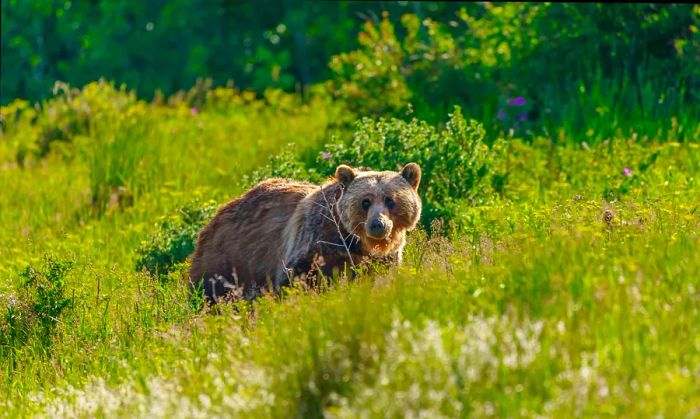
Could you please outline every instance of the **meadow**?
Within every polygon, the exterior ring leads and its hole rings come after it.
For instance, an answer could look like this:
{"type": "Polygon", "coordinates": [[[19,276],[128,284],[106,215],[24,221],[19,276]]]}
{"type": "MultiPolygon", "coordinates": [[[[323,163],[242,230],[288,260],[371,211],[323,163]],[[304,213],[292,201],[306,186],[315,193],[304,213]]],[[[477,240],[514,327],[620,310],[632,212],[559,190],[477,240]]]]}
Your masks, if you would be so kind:
{"type": "MultiPolygon", "coordinates": [[[[100,79],[77,88],[56,82],[52,97],[35,103],[17,98],[0,108],[0,417],[696,417],[700,416],[700,108],[692,82],[678,89],[655,78],[609,78],[600,71],[576,68],[575,90],[587,94],[551,96],[541,100],[509,90],[480,104],[472,95],[461,104],[446,92],[450,82],[423,85],[426,74],[441,80],[453,72],[471,75],[473,50],[457,60],[455,43],[472,41],[450,37],[444,25],[407,16],[401,20],[407,32],[399,41],[388,19],[364,26],[358,49],[331,58],[332,79],[295,93],[269,87],[259,92],[198,82],[188,91],[145,99],[129,89],[100,79]],[[321,182],[341,163],[393,171],[412,160],[422,165],[424,176],[419,190],[424,208],[419,228],[409,234],[403,266],[358,267],[355,277],[318,278],[314,283],[296,283],[279,294],[209,307],[189,291],[186,274],[196,235],[218,208],[264,178],[278,176],[321,182]],[[549,100],[550,113],[536,111],[536,104],[549,100]]],[[[490,43],[480,63],[485,79],[495,79],[507,54],[490,43]]],[[[488,21],[463,13],[481,43],[495,42],[488,21]]],[[[492,14],[497,23],[512,22],[509,12],[534,8],[511,4],[492,14]]],[[[659,70],[650,64],[637,72],[659,70]]]]}
{"type": "MultiPolygon", "coordinates": [[[[145,103],[105,83],[95,83],[52,100],[40,113],[51,125],[52,113],[72,122],[73,142],[54,141],[48,153],[26,149],[33,108],[20,103],[3,108],[3,121],[9,121],[3,142],[1,263],[3,311],[1,335],[3,412],[8,415],[117,416],[217,415],[264,416],[527,416],[592,415],[693,417],[700,403],[699,202],[700,149],[697,142],[659,141],[620,137],[592,146],[504,138],[487,147],[480,125],[453,112],[442,130],[418,121],[363,120],[354,133],[340,125],[342,109],[317,96],[302,104],[300,97],[272,91],[264,98],[224,89],[212,90],[201,110],[173,100],[168,104],[145,103]],[[335,158],[362,164],[380,159],[383,166],[415,157],[416,152],[427,156],[420,162],[429,170],[422,191],[427,208],[442,211],[410,235],[405,264],[355,279],[327,279],[312,287],[298,284],[279,298],[273,296],[222,306],[210,313],[188,295],[181,247],[212,214],[191,209],[217,207],[260,178],[275,174],[313,179],[331,174],[335,158]],[[480,160],[457,180],[460,186],[474,177],[470,191],[439,189],[450,185],[448,159],[429,160],[420,141],[462,145],[452,155],[480,160]],[[493,175],[478,175],[485,164],[493,175]],[[143,263],[148,255],[160,263],[143,263]],[[372,143],[385,152],[373,154],[372,143]]],[[[39,121],[30,126],[46,132],[39,121]]]]}

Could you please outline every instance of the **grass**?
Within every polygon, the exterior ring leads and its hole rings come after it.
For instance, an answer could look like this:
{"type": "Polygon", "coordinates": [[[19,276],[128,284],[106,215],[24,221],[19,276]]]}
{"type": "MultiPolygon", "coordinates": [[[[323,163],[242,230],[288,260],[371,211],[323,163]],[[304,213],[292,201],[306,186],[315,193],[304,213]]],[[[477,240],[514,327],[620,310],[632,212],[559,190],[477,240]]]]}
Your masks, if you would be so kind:
{"type": "MultiPolygon", "coordinates": [[[[112,417],[116,416],[357,417],[569,416],[688,417],[699,416],[700,396],[700,148],[697,141],[675,142],[673,138],[640,139],[626,133],[591,146],[540,138],[530,142],[508,137],[492,170],[506,176],[503,184],[474,206],[471,201],[452,207],[454,221],[446,227],[434,223],[429,236],[423,228],[411,233],[403,267],[384,268],[353,280],[323,281],[319,289],[296,284],[281,300],[271,297],[219,307],[216,314],[202,311],[189,298],[184,280],[187,265],[176,265],[165,277],[134,270],[142,244],[172,212],[197,200],[223,203],[243,192],[253,171],[263,167],[269,156],[293,141],[299,154],[317,153],[335,136],[351,138],[339,106],[315,95],[303,103],[297,97],[271,92],[261,100],[222,89],[215,92],[200,110],[181,102],[150,104],[137,101],[110,112],[96,106],[116,103],[121,93],[99,83],[68,100],[45,103],[39,119],[64,105],[80,123],[44,155],[30,147],[43,133],[26,120],[4,124],[0,152],[0,221],[4,227],[0,240],[0,387],[2,412],[9,417],[42,416],[112,417]]],[[[3,121],[8,121],[10,107],[3,109],[3,121]]],[[[699,132],[691,123],[686,132],[699,132]]]]}

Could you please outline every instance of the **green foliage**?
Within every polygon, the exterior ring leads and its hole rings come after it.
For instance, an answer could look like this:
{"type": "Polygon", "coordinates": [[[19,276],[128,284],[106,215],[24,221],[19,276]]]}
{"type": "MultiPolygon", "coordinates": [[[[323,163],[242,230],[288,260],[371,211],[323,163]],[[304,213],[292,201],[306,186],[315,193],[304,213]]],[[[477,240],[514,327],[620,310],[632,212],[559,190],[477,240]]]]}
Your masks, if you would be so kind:
{"type": "MultiPolygon", "coordinates": [[[[101,128],[102,123],[118,120],[143,114],[145,104],[139,101],[133,92],[128,92],[124,89],[115,89],[113,84],[102,81],[89,83],[81,89],[70,88],[66,83],[57,82],[54,87],[54,97],[32,107],[24,100],[17,100],[2,109],[2,127],[4,132],[16,142],[7,151],[14,151],[16,161],[23,166],[28,158],[44,158],[57,142],[71,143],[77,138],[97,135],[95,130],[101,128]]],[[[108,133],[98,133],[104,135],[108,133]]]]}
{"type": "MultiPolygon", "coordinates": [[[[254,93],[201,85],[187,93],[147,103],[137,99],[133,93],[101,81],[78,89],[60,89],[57,96],[34,107],[20,100],[0,109],[0,185],[0,223],[6,227],[0,237],[0,325],[3,335],[0,371],[1,393],[29,394],[35,386],[51,385],[71,375],[104,358],[104,350],[142,342],[145,335],[194,315],[201,302],[189,294],[186,278],[187,262],[181,262],[193,247],[193,239],[217,206],[244,191],[242,179],[283,145],[294,141],[300,153],[319,146],[325,137],[339,131],[331,126],[345,119],[340,106],[330,102],[325,95],[310,94],[306,98],[272,89],[259,98],[254,93]],[[72,303],[63,309],[56,325],[43,329],[34,310],[34,297],[24,297],[35,290],[16,274],[28,265],[38,267],[45,252],[76,261],[74,271],[64,281],[64,297],[70,296],[72,303]],[[63,129],[65,119],[81,120],[77,130],[65,130],[65,137],[51,142],[45,153],[39,152],[43,129],[63,129]],[[72,354],[80,356],[83,366],[75,370],[52,357],[72,354]],[[27,149],[21,165],[17,158],[20,147],[27,149]],[[154,246],[139,247],[151,235],[154,246]],[[104,210],[100,210],[95,197],[102,195],[104,210]],[[142,272],[145,263],[149,263],[153,275],[142,272]],[[183,207],[183,213],[172,214],[174,209],[183,207]],[[50,334],[50,346],[43,341],[50,334]],[[135,272],[137,258],[142,263],[135,272]]],[[[127,366],[122,357],[111,364],[117,371],[127,366]]]]}
{"type": "Polygon", "coordinates": [[[16,95],[39,99],[59,77],[80,86],[103,75],[134,87],[142,97],[161,86],[166,92],[192,85],[199,74],[212,75],[186,92],[145,102],[134,93],[102,81],[75,90],[59,84],[53,97],[36,105],[18,99],[0,109],[0,395],[0,408],[7,416],[186,416],[249,417],[468,416],[539,417],[580,416],[687,417],[697,413],[700,321],[700,258],[700,157],[698,113],[698,5],[473,4],[324,2],[261,8],[258,3],[206,6],[194,1],[143,4],[2,0],[2,103],[16,95]],[[423,165],[424,226],[409,234],[404,264],[318,284],[291,286],[283,296],[219,305],[211,316],[200,295],[189,293],[186,261],[197,233],[221,203],[238,196],[254,182],[274,175],[319,182],[341,163],[396,170],[410,160],[423,165]],[[329,84],[307,86],[325,77],[325,64],[334,47],[346,52],[331,61],[329,84]],[[360,10],[368,22],[356,43],[353,18],[360,10]],[[230,76],[256,92],[217,86],[230,76]],[[308,87],[303,95],[283,93],[295,80],[308,87]],[[361,115],[353,136],[347,124],[361,115]]]}
{"type": "MultiPolygon", "coordinates": [[[[2,104],[16,97],[44,99],[57,79],[81,86],[102,76],[137,89],[141,97],[158,97],[195,85],[235,85],[261,93],[270,88],[312,90],[319,81],[356,116],[401,116],[410,104],[418,117],[434,124],[457,104],[467,115],[483,122],[488,132],[512,131],[519,136],[549,135],[589,143],[610,138],[619,132],[661,139],[674,129],[681,139],[691,138],[697,126],[700,84],[698,48],[700,44],[700,7],[688,4],[617,4],[609,7],[595,4],[440,4],[323,2],[304,6],[286,3],[279,7],[259,7],[249,0],[232,7],[185,0],[170,4],[156,2],[134,8],[122,1],[73,4],[49,0],[23,7],[17,1],[3,1],[2,104]],[[526,105],[510,105],[508,99],[523,97],[526,105]],[[186,22],[177,16],[191,16],[186,22]]],[[[81,118],[58,116],[63,123],[41,133],[45,144],[81,129],[81,118]]],[[[189,105],[199,107],[202,95],[188,96],[189,105]]]]}
{"type": "MultiPolygon", "coordinates": [[[[1,123],[0,159],[5,170],[0,170],[1,181],[15,192],[0,197],[0,218],[19,233],[31,222],[15,224],[16,218],[40,220],[43,229],[53,222],[61,225],[64,220],[78,224],[113,213],[127,211],[144,198],[161,202],[150,211],[160,211],[154,218],[173,206],[168,200],[185,187],[195,191],[214,182],[229,185],[231,192],[242,189],[242,184],[229,180],[240,178],[282,144],[294,141],[301,151],[320,142],[332,125],[343,125],[346,116],[341,113],[342,107],[329,101],[327,95],[311,93],[303,102],[300,96],[269,89],[261,99],[251,92],[240,92],[234,89],[196,86],[189,93],[147,103],[137,99],[133,93],[116,89],[107,82],[94,82],[81,89],[61,89],[54,98],[33,107],[20,100],[0,109],[1,123]],[[47,131],[63,131],[61,140],[51,140],[45,151],[41,151],[47,131]],[[207,161],[206,170],[201,169],[200,161],[207,161]],[[198,107],[189,106],[190,100],[199,103],[198,107]],[[78,168],[73,172],[66,171],[64,167],[78,168]],[[36,195],[23,193],[27,190],[36,191],[36,195]],[[75,130],[64,128],[73,125],[80,128],[75,130]],[[225,141],[235,137],[242,141],[225,141]],[[36,186],[37,179],[41,179],[41,186],[36,186]],[[182,150],[174,154],[168,150],[182,150]],[[42,170],[52,176],[41,175],[42,170]]],[[[13,254],[21,261],[25,258],[17,246],[10,244],[13,254]]],[[[0,236],[0,241],[12,242],[12,234],[0,236]]],[[[32,234],[41,230],[33,225],[32,234]]],[[[12,269],[3,265],[0,270],[12,269]]]]}
{"type": "Polygon", "coordinates": [[[172,3],[159,1],[136,5],[126,1],[85,3],[48,0],[28,3],[19,1],[2,0],[2,28],[3,72],[2,99],[3,104],[15,97],[43,98],[49,95],[54,79],[66,80],[72,84],[83,85],[102,76],[138,89],[142,95],[151,96],[159,90],[169,93],[189,87],[203,74],[208,74],[222,84],[232,79],[243,86],[261,89],[271,86],[292,88],[291,59],[288,49],[291,40],[285,26],[277,28],[285,16],[285,10],[278,8],[256,8],[254,1],[234,6],[185,0],[172,3]]]}
{"type": "Polygon", "coordinates": [[[433,219],[442,218],[449,222],[454,219],[453,207],[455,203],[463,201],[472,204],[488,200],[492,178],[497,174],[491,170],[500,147],[499,143],[490,148],[483,142],[485,134],[483,127],[474,120],[467,121],[458,106],[450,116],[444,130],[440,131],[426,122],[413,119],[409,122],[394,118],[375,121],[366,117],[357,123],[355,134],[351,141],[328,144],[324,152],[318,155],[315,170],[321,173],[332,173],[339,164],[370,167],[375,170],[400,170],[405,163],[415,162],[421,165],[423,175],[419,192],[424,201],[423,226],[429,227],[433,219]]]}
{"type": "Polygon", "coordinates": [[[307,168],[307,164],[298,153],[296,145],[289,142],[281,152],[273,155],[268,158],[267,164],[255,169],[250,175],[245,177],[245,184],[251,187],[263,180],[270,178],[283,178],[315,182],[319,181],[321,177],[315,168],[307,168]]]}
{"type": "Polygon", "coordinates": [[[165,279],[175,265],[184,261],[194,251],[199,231],[207,224],[217,211],[218,205],[213,201],[209,201],[203,204],[197,200],[180,208],[174,213],[160,220],[156,229],[146,240],[142,241],[136,252],[138,256],[136,267],[137,272],[144,269],[152,275],[156,275],[165,279]]]}
{"type": "Polygon", "coordinates": [[[0,355],[12,357],[14,351],[18,350],[30,339],[37,336],[44,350],[49,349],[57,325],[64,310],[73,304],[73,299],[67,295],[65,278],[73,266],[73,261],[65,261],[54,256],[46,255],[41,267],[27,266],[20,275],[22,287],[20,295],[10,295],[5,298],[4,316],[0,321],[0,355]]]}
{"type": "Polygon", "coordinates": [[[102,77],[138,90],[140,97],[149,98],[161,91],[168,95],[189,88],[201,77],[211,77],[218,86],[231,84],[260,93],[270,87],[292,90],[328,78],[327,61],[332,54],[355,47],[358,15],[364,18],[389,10],[396,16],[417,8],[434,16],[450,16],[458,6],[431,2],[418,6],[402,3],[315,2],[307,4],[289,1],[261,3],[257,0],[243,0],[233,3],[196,0],[156,1],[135,5],[127,0],[86,2],[55,0],[40,0],[29,2],[17,0],[2,0],[0,11],[2,20],[0,41],[2,45],[0,104],[4,105],[16,98],[39,100],[49,96],[55,79],[81,86],[102,77]]]}
{"type": "Polygon", "coordinates": [[[73,264],[71,261],[63,261],[55,257],[47,256],[44,263],[43,267],[37,270],[29,266],[22,272],[21,277],[25,280],[24,286],[34,290],[34,295],[28,299],[32,302],[32,310],[38,317],[40,328],[45,336],[49,336],[55,327],[63,310],[73,301],[65,295],[65,278],[67,274],[71,269],[73,264]]]}
{"type": "Polygon", "coordinates": [[[383,115],[391,111],[395,111],[404,107],[411,95],[405,79],[401,73],[401,66],[405,58],[404,53],[394,34],[394,27],[384,13],[384,18],[378,26],[369,21],[365,22],[364,30],[357,36],[362,49],[346,53],[342,53],[333,57],[329,64],[331,69],[334,73],[333,86],[332,90],[335,96],[347,102],[350,110],[360,115],[383,115]]]}
{"type": "Polygon", "coordinates": [[[498,171],[495,167],[504,146],[502,141],[497,141],[490,147],[484,143],[485,132],[481,124],[473,120],[467,121],[463,116],[460,108],[456,107],[442,131],[424,121],[413,118],[408,122],[395,118],[374,120],[370,118],[364,118],[356,123],[354,135],[347,141],[336,141],[325,145],[323,150],[312,156],[297,155],[293,144],[288,145],[282,152],[271,157],[266,165],[255,171],[247,183],[251,185],[268,177],[283,177],[319,183],[333,174],[338,165],[347,164],[356,167],[366,167],[376,170],[400,170],[405,163],[416,162],[422,166],[423,175],[419,192],[423,200],[424,208],[421,221],[425,228],[429,228],[434,220],[439,218],[449,222],[454,221],[456,206],[488,202],[493,192],[501,192],[507,175],[506,170],[498,171]]]}
{"type": "Polygon", "coordinates": [[[450,20],[436,20],[411,14],[401,16],[401,28],[396,28],[387,15],[378,23],[367,21],[359,35],[360,49],[335,55],[329,64],[335,75],[329,85],[332,93],[359,115],[401,115],[410,104],[419,117],[435,123],[456,103],[489,128],[530,136],[543,133],[555,134],[590,142],[611,137],[620,129],[655,138],[682,127],[681,138],[690,138],[696,128],[700,86],[700,56],[688,53],[687,45],[698,43],[700,22],[700,7],[688,5],[616,5],[612,6],[571,4],[484,3],[465,6],[450,20]],[[660,119],[665,122],[661,127],[655,122],[660,119]]]}
{"type": "MultiPolygon", "coordinates": [[[[484,129],[455,110],[443,128],[418,119],[407,122],[395,118],[361,119],[354,135],[330,128],[343,114],[325,97],[299,98],[270,90],[263,100],[228,89],[200,89],[201,105],[195,113],[182,97],[145,105],[133,119],[151,124],[139,139],[158,152],[149,178],[126,178],[126,185],[143,185],[130,204],[97,217],[85,216],[83,206],[90,202],[92,137],[82,134],[55,143],[44,157],[27,156],[22,167],[15,162],[16,137],[34,126],[22,116],[7,126],[0,173],[0,223],[7,227],[0,239],[0,288],[2,339],[0,406],[10,415],[122,416],[145,415],[275,417],[298,411],[301,416],[405,415],[411,412],[438,415],[560,416],[597,414],[683,417],[699,403],[693,374],[700,361],[692,336],[699,334],[700,313],[694,299],[700,276],[698,258],[700,148],[671,135],[657,142],[621,135],[597,145],[540,136],[529,141],[513,136],[486,146],[484,129]],[[271,297],[217,307],[217,315],[207,315],[200,298],[187,291],[187,247],[219,203],[238,196],[258,177],[287,176],[314,181],[331,174],[339,162],[396,170],[411,159],[424,165],[423,200],[451,219],[447,237],[436,220],[430,240],[423,229],[410,234],[404,265],[323,285],[291,288],[282,300],[271,297]],[[72,275],[51,274],[48,265],[34,270],[32,284],[47,283],[41,298],[15,273],[46,251],[76,260],[72,275]],[[42,327],[40,311],[60,320],[42,327]],[[50,346],[44,343],[44,330],[50,330],[50,346]]],[[[91,117],[87,133],[125,127],[109,118],[91,117]]],[[[125,146],[117,149],[125,160],[149,158],[141,149],[125,146]]],[[[112,116],[126,119],[127,108],[112,116]]]]}

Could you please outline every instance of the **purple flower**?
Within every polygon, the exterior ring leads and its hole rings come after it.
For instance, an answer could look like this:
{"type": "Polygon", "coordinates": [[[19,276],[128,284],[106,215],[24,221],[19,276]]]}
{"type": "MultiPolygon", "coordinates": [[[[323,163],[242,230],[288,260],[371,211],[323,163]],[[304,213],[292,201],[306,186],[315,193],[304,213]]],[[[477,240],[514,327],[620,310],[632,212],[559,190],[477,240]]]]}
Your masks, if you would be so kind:
{"type": "Polygon", "coordinates": [[[197,115],[199,112],[197,107],[193,107],[192,109],[191,107],[191,114],[193,115],[197,115]]]}
{"type": "Polygon", "coordinates": [[[521,121],[526,121],[527,119],[527,114],[525,113],[520,113],[518,119],[521,121]]]}
{"type": "Polygon", "coordinates": [[[330,157],[330,153],[326,151],[324,151],[322,155],[323,159],[329,159],[330,157]]]}
{"type": "Polygon", "coordinates": [[[503,109],[499,109],[497,116],[497,119],[500,120],[504,120],[506,117],[506,115],[503,109]]]}
{"type": "Polygon", "coordinates": [[[632,171],[628,168],[626,166],[623,170],[623,174],[627,176],[631,176],[632,175],[632,171]]]}
{"type": "Polygon", "coordinates": [[[524,97],[518,97],[516,98],[510,98],[507,100],[507,104],[510,106],[520,106],[525,105],[526,101],[524,97]]]}

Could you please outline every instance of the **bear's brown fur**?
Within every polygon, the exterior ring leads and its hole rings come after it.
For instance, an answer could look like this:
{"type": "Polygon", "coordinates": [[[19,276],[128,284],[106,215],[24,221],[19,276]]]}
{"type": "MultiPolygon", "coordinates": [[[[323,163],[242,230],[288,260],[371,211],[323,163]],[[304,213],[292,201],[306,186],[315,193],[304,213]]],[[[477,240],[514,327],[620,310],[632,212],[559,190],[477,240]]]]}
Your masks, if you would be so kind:
{"type": "Polygon", "coordinates": [[[337,168],[335,177],[320,186],[286,179],[271,179],[263,181],[240,197],[221,208],[213,219],[200,233],[190,270],[190,277],[193,286],[202,286],[207,297],[213,301],[222,296],[231,288],[243,289],[247,298],[252,298],[270,283],[276,288],[289,283],[291,278],[319,268],[326,276],[348,264],[355,265],[364,257],[391,256],[400,264],[406,233],[416,227],[421,211],[421,201],[417,191],[421,177],[421,169],[416,163],[408,163],[400,172],[361,170],[342,165],[337,168]]]}

